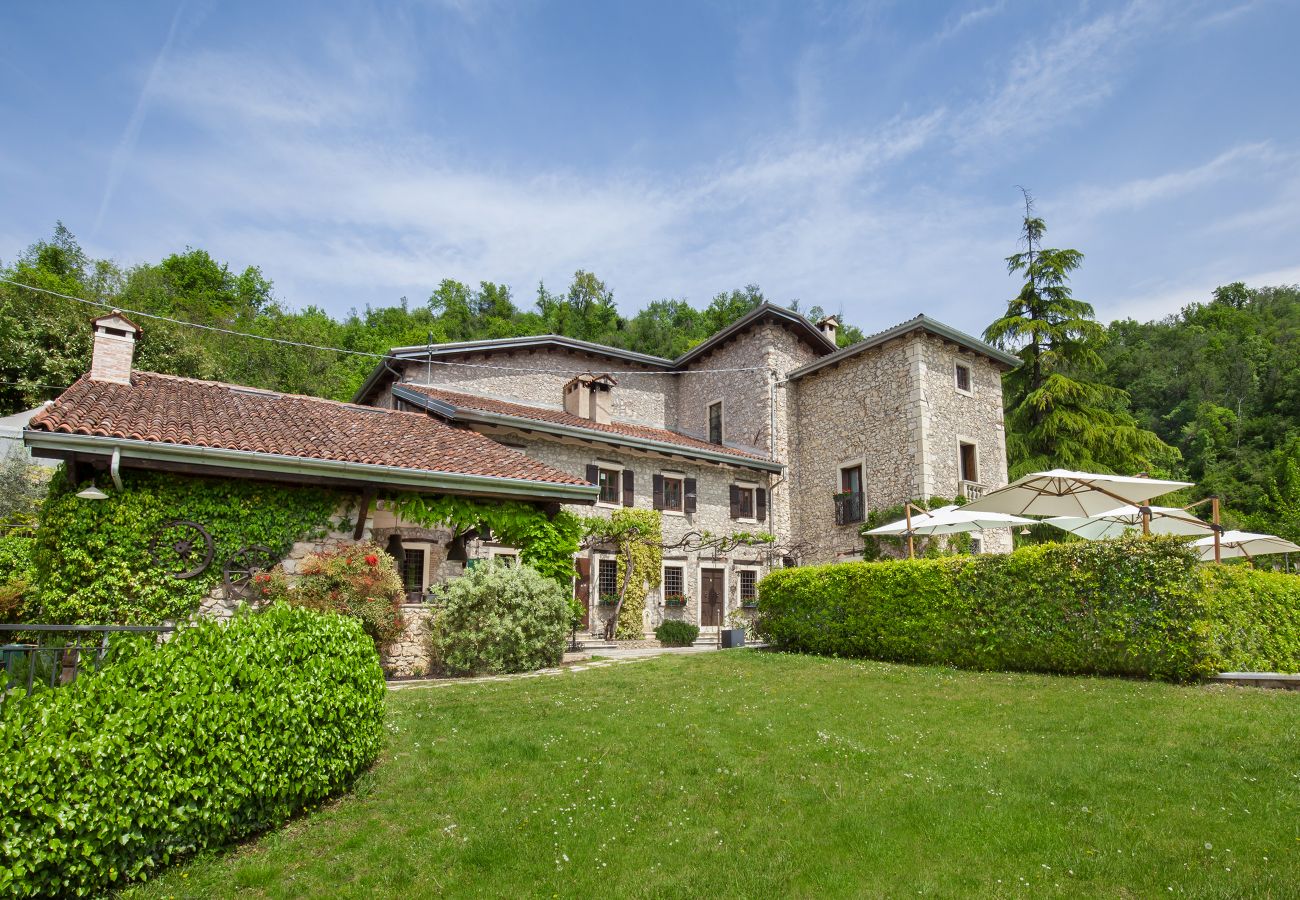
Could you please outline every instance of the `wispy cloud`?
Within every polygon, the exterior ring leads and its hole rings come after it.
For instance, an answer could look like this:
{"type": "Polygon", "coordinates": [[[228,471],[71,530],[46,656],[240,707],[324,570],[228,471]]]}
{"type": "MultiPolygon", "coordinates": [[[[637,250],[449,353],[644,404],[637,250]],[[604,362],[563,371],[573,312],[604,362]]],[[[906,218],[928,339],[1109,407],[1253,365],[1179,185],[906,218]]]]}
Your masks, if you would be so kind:
{"type": "Polygon", "coordinates": [[[91,234],[99,231],[119,183],[136,147],[152,96],[158,86],[179,26],[187,6],[183,1],[176,9],[163,44],[155,58],[139,94],[134,108],[111,159],[104,189],[91,234]]]}
{"type": "Polygon", "coordinates": [[[996,0],[996,2],[972,8],[949,20],[937,34],[931,39],[931,43],[935,45],[945,43],[970,28],[985,20],[993,17],[1004,11],[1007,5],[1007,0],[996,0]]]}
{"type": "Polygon", "coordinates": [[[1281,161],[1283,157],[1266,142],[1238,146],[1230,149],[1201,165],[1165,173],[1154,177],[1131,180],[1115,186],[1084,188],[1065,205],[1077,214],[1091,216],[1141,208],[1154,203],[1171,200],[1238,176],[1252,175],[1281,161]]]}

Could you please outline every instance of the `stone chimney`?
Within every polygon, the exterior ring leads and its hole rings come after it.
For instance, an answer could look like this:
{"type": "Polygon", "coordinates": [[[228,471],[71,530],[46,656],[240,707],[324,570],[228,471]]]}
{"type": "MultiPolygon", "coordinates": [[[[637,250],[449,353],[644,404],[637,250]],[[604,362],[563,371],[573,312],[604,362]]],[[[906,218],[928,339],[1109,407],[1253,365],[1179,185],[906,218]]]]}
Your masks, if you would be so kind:
{"type": "Polygon", "coordinates": [[[822,334],[827,337],[832,344],[836,343],[837,333],[839,325],[837,318],[832,315],[824,318],[817,322],[817,327],[822,334]]]}
{"type": "Polygon", "coordinates": [[[585,373],[570,380],[564,387],[564,408],[567,413],[601,424],[608,424],[612,419],[612,389],[616,382],[609,374],[597,375],[590,373],[585,373]]]}
{"type": "Polygon", "coordinates": [[[89,376],[91,380],[124,384],[130,384],[135,344],[141,333],[141,329],[116,310],[92,321],[94,336],[92,359],[89,376]]]}

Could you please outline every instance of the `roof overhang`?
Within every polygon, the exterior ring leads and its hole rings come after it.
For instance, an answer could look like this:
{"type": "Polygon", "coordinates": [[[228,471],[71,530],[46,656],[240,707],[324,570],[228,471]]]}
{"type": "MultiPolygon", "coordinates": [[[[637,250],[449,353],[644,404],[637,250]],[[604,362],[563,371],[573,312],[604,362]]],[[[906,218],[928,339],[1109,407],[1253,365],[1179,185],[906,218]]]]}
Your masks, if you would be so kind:
{"type": "Polygon", "coordinates": [[[514,500],[593,504],[599,492],[598,486],[559,484],[524,479],[411,469],[402,467],[262,453],[248,451],[99,436],[44,431],[26,428],[23,441],[30,448],[64,454],[111,455],[116,450],[123,460],[182,464],[204,468],[245,471],[273,481],[278,476],[292,480],[321,479],[379,485],[395,489],[514,500]]]}
{"type": "Polygon", "coordinates": [[[824,353],[832,353],[837,345],[802,314],[765,302],[673,361],[673,368],[681,369],[701,358],[762,319],[769,317],[794,330],[812,346],[824,353]]]}
{"type": "Polygon", "coordinates": [[[780,462],[685,446],[672,443],[555,423],[518,416],[483,411],[460,407],[399,385],[394,385],[393,394],[397,398],[448,420],[471,425],[483,425],[504,427],[612,445],[647,452],[766,472],[781,473],[785,468],[780,462]]]}
{"type": "Polygon", "coordinates": [[[1018,357],[924,315],[917,317],[868,337],[862,341],[840,350],[793,371],[788,374],[788,380],[797,379],[838,363],[857,354],[918,331],[925,332],[958,345],[971,352],[985,357],[1009,370],[1017,367],[1022,363],[1018,357]]]}

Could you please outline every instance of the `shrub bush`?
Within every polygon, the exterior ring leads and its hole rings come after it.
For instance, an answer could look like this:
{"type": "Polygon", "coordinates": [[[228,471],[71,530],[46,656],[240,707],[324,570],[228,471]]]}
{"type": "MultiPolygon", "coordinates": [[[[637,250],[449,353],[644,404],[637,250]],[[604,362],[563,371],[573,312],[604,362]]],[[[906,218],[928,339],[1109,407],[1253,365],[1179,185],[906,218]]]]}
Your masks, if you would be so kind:
{"type": "Polygon", "coordinates": [[[206,847],[223,844],[285,821],[292,814],[337,792],[376,758],[381,746],[384,682],[373,644],[356,621],[276,604],[262,613],[238,616],[225,626],[209,620],[180,631],[166,644],[141,647],[73,684],[29,697],[9,697],[0,710],[0,895],[57,896],[100,894],[206,847]]]}
{"type": "Polygon", "coordinates": [[[1153,676],[1173,680],[1190,680],[1229,668],[1255,651],[1255,666],[1287,667],[1287,657],[1276,644],[1289,638],[1263,640],[1261,631],[1272,626],[1247,627],[1246,621],[1288,622],[1293,637],[1298,615],[1294,595],[1264,573],[1207,572],[1179,539],[1161,538],[1030,546],[1009,555],[874,563],[853,563],[784,570],[768,575],[760,584],[759,627],[766,639],[781,648],[818,653],[970,668],[1153,676]],[[1227,625],[1223,608],[1237,602],[1236,628],[1227,625]],[[1251,602],[1230,597],[1231,591],[1253,594],[1251,602]]]}
{"type": "Polygon", "coordinates": [[[320,612],[334,612],[358,619],[378,646],[383,647],[399,636],[405,626],[400,608],[405,596],[404,586],[391,556],[375,543],[363,542],[344,548],[310,555],[301,561],[293,578],[289,579],[281,568],[254,577],[263,599],[278,600],[320,612]]]}
{"type": "Polygon", "coordinates": [[[698,626],[681,620],[667,619],[655,628],[655,636],[664,646],[689,646],[697,639],[700,630],[698,626]]]}
{"type": "Polygon", "coordinates": [[[561,662],[572,615],[566,590],[528,566],[478,565],[447,584],[439,602],[443,604],[432,624],[429,641],[434,669],[450,674],[507,673],[531,671],[561,662]]]}
{"type": "Polygon", "coordinates": [[[1267,671],[1300,673],[1300,576],[1258,570],[1239,565],[1204,566],[1210,642],[1221,671],[1267,671]]]}

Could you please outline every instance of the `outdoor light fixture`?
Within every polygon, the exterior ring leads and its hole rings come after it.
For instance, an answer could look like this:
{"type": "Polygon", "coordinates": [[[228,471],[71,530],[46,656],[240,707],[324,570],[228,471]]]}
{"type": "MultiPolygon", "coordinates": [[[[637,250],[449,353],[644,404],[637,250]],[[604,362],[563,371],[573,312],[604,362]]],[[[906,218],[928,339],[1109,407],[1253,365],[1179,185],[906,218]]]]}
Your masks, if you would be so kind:
{"type": "Polygon", "coordinates": [[[92,479],[91,485],[77,492],[76,496],[82,499],[98,501],[107,499],[108,495],[97,487],[92,479]]]}
{"type": "Polygon", "coordinates": [[[1025,536],[1032,534],[1028,526],[1024,526],[1018,534],[1025,536]]]}

